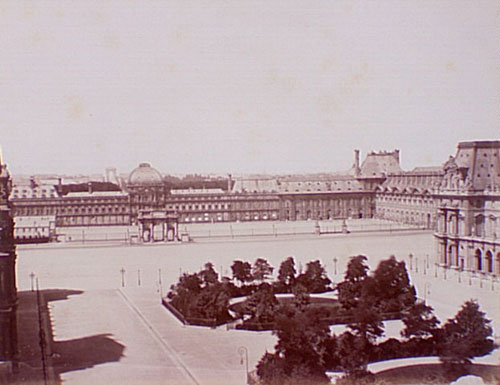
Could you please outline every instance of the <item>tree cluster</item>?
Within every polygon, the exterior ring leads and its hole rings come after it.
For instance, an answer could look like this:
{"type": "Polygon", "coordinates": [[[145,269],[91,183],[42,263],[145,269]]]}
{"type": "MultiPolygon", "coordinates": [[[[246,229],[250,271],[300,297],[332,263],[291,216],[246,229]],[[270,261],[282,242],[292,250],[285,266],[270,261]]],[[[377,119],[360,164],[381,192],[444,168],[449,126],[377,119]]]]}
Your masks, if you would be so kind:
{"type": "Polygon", "coordinates": [[[197,318],[201,319],[214,320],[218,323],[222,323],[231,318],[228,312],[229,300],[231,298],[230,289],[226,282],[221,282],[211,263],[206,263],[204,267],[200,272],[192,274],[184,273],[179,279],[178,283],[171,286],[171,289],[167,296],[173,306],[184,315],[185,318],[197,318]]]}
{"type": "Polygon", "coordinates": [[[330,370],[345,371],[347,381],[361,383],[370,377],[367,368],[369,362],[397,358],[428,355],[439,356],[443,362],[449,365],[465,365],[473,358],[487,354],[495,348],[490,323],[475,301],[467,301],[455,316],[440,327],[431,307],[422,302],[417,301],[415,289],[411,284],[404,264],[393,257],[381,262],[371,276],[364,255],[350,258],[343,282],[337,285],[338,299],[349,318],[346,331],[338,336],[330,332],[327,324],[308,304],[308,294],[299,290],[295,290],[295,301],[290,304],[282,304],[277,308],[274,333],[278,338],[274,353],[266,353],[261,359],[257,367],[257,372],[264,385],[313,383],[318,384],[327,382],[325,371],[330,370]],[[402,340],[392,338],[379,344],[376,340],[384,334],[383,321],[389,315],[402,320],[405,326],[401,332],[402,340]]]}

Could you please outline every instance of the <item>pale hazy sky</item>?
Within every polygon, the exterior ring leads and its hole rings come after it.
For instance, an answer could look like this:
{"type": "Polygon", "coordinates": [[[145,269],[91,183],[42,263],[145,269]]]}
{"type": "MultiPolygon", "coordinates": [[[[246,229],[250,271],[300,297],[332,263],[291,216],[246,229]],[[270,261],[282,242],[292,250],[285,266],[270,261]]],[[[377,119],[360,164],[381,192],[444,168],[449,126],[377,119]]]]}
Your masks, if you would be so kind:
{"type": "Polygon", "coordinates": [[[197,173],[304,172],[337,171],[350,168],[355,147],[363,151],[401,149],[402,166],[407,169],[420,165],[440,165],[454,151],[459,140],[500,138],[500,51],[499,4],[497,0],[386,0],[347,1],[317,0],[234,0],[40,1],[0,0],[0,145],[12,173],[96,173],[111,165],[126,173],[145,160],[164,173],[197,173]]]}

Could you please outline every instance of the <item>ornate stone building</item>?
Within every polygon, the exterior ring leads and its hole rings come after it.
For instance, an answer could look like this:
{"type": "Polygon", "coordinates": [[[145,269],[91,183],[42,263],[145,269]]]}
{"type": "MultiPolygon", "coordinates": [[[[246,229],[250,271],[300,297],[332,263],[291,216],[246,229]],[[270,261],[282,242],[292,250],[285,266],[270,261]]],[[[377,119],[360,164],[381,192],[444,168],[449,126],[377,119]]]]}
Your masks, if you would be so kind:
{"type": "Polygon", "coordinates": [[[451,156],[444,165],[444,175],[433,196],[438,202],[438,224],[436,234],[438,249],[439,263],[444,266],[475,271],[490,274],[500,274],[500,141],[475,141],[459,143],[455,157],[451,156]]]}
{"type": "Polygon", "coordinates": [[[14,371],[18,362],[17,333],[17,293],[15,268],[16,260],[16,252],[14,242],[14,225],[11,213],[11,206],[9,201],[9,197],[11,189],[11,181],[9,173],[5,164],[2,164],[2,159],[0,159],[0,361],[5,361],[10,362],[14,371]]]}
{"type": "Polygon", "coordinates": [[[130,206],[128,193],[122,191],[115,185],[110,186],[99,182],[90,182],[79,185],[66,185],[60,184],[51,186],[47,185],[15,186],[12,190],[10,197],[14,207],[14,213],[16,217],[34,218],[42,216],[54,216],[56,220],[56,226],[92,226],[115,225],[128,225],[130,221],[130,206]]]}
{"type": "Polygon", "coordinates": [[[383,183],[377,187],[375,199],[376,215],[377,217],[401,223],[415,224],[430,229],[435,229],[437,208],[439,201],[435,199],[433,193],[437,185],[440,184],[444,173],[442,167],[418,167],[413,170],[408,172],[399,172],[389,174],[383,183]]]}
{"type": "Polygon", "coordinates": [[[208,181],[168,183],[159,172],[144,162],[131,172],[121,191],[96,191],[92,183],[88,183],[88,190],[62,193],[61,186],[32,186],[33,190],[18,186],[11,195],[17,215],[56,215],[56,226],[88,226],[130,224],[138,224],[141,217],[145,237],[149,239],[169,239],[179,237],[176,223],[278,220],[325,220],[339,218],[365,218],[376,217],[436,230],[436,238],[439,244],[438,256],[441,265],[500,274],[500,250],[498,238],[500,221],[500,141],[475,141],[459,143],[456,156],[451,158],[441,167],[418,167],[411,171],[402,171],[399,150],[368,153],[361,165],[359,151],[355,149],[353,167],[344,173],[328,173],[308,175],[260,176],[231,179],[214,183],[208,181]],[[166,217],[163,225],[156,228],[153,224],[154,214],[166,217]]]}

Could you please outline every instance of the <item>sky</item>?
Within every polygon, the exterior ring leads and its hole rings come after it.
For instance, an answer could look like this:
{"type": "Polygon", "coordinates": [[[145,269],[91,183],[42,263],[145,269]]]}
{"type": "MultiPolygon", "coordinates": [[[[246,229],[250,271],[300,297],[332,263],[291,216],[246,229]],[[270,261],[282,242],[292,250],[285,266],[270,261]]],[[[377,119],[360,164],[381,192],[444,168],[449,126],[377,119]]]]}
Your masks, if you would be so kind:
{"type": "Polygon", "coordinates": [[[500,97],[500,7],[497,0],[366,0],[362,1],[324,0],[192,0],[44,1],[0,0],[0,141],[4,160],[13,174],[72,174],[103,173],[106,167],[116,167],[120,173],[128,173],[141,162],[148,162],[164,174],[213,173],[309,173],[347,170],[353,163],[353,149],[360,149],[362,160],[368,151],[401,149],[401,166],[407,170],[417,166],[441,165],[454,152],[459,141],[478,139],[500,139],[499,115],[500,97]]]}

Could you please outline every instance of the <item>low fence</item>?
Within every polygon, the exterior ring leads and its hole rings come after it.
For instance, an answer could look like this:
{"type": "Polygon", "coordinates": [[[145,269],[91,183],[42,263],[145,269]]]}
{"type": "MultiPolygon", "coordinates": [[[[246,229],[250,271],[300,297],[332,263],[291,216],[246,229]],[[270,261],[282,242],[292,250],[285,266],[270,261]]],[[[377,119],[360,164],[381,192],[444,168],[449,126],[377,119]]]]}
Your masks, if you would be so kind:
{"type": "Polygon", "coordinates": [[[226,223],[202,224],[180,225],[180,231],[189,235],[193,240],[210,239],[264,237],[301,236],[314,236],[334,234],[366,232],[376,232],[385,231],[390,232],[397,231],[420,230],[428,230],[421,226],[409,224],[402,224],[383,220],[371,219],[352,219],[345,222],[341,220],[315,221],[286,221],[264,222],[226,223]]]}

